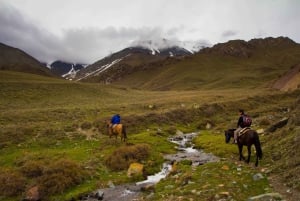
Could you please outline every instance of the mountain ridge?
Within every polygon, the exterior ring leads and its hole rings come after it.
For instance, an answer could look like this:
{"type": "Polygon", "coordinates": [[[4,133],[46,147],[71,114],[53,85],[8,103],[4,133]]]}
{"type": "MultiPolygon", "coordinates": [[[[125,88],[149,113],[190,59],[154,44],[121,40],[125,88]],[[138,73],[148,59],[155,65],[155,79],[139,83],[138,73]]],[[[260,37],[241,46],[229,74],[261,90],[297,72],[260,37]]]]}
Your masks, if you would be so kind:
{"type": "Polygon", "coordinates": [[[7,45],[2,43],[0,43],[0,70],[5,70],[16,71],[35,74],[54,77],[56,76],[45,66],[36,59],[22,50],[7,45]]]}
{"type": "MultiPolygon", "coordinates": [[[[218,88],[244,86],[259,87],[257,86],[270,87],[280,75],[281,76],[288,71],[291,67],[300,63],[300,45],[286,37],[281,37],[275,38],[270,37],[262,39],[252,39],[248,41],[238,40],[231,40],[225,43],[220,43],[213,46],[204,48],[194,54],[183,48],[175,47],[158,50],[141,47],[130,47],[114,53],[87,66],[74,64],[60,61],[54,62],[53,66],[58,65],[50,70],[58,70],[59,76],[63,76],[67,79],[76,81],[120,85],[127,87],[146,90],[188,90],[210,88],[218,88]]],[[[1,54],[0,65],[1,70],[11,70],[53,76],[52,72],[32,57],[24,52],[11,48],[12,53],[7,60],[1,54]],[[9,62],[19,62],[19,65],[13,65],[9,62]],[[26,59],[22,59],[23,57],[19,55],[26,55],[26,59]],[[32,64],[26,60],[28,60],[35,64],[32,64]]],[[[3,44],[1,48],[8,49],[3,44]]]]}
{"type": "MultiPolygon", "coordinates": [[[[217,44],[209,48],[205,48],[194,54],[177,57],[163,57],[150,60],[147,56],[147,62],[143,62],[142,55],[131,55],[123,59],[127,54],[122,54],[122,59],[118,57],[120,52],[112,55],[112,58],[121,60],[112,65],[106,66],[106,69],[97,71],[97,73],[78,80],[86,82],[94,82],[110,84],[115,84],[134,88],[152,90],[192,89],[207,87],[214,87],[221,88],[225,86],[235,87],[241,84],[246,85],[254,84],[256,86],[265,85],[284,73],[293,65],[300,63],[299,54],[300,56],[300,45],[288,38],[284,37],[275,38],[269,37],[264,39],[253,39],[248,41],[238,40],[232,40],[225,43],[217,44]],[[261,72],[264,79],[259,79],[261,72]]],[[[101,60],[91,65],[95,73],[101,62],[101,60]]],[[[86,67],[86,72],[92,68],[86,67]]]]}

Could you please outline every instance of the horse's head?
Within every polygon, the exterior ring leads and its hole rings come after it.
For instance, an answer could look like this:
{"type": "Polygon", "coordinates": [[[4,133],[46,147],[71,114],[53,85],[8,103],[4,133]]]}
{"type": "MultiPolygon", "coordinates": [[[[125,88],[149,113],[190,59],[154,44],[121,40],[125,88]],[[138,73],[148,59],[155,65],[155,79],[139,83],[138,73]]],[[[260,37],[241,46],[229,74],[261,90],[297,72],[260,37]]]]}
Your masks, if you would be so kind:
{"type": "Polygon", "coordinates": [[[105,120],[105,122],[104,122],[107,128],[109,128],[111,124],[110,120],[105,120]]]}
{"type": "Polygon", "coordinates": [[[235,136],[234,135],[234,130],[236,129],[229,129],[225,131],[225,142],[228,143],[230,142],[231,137],[235,136]]]}

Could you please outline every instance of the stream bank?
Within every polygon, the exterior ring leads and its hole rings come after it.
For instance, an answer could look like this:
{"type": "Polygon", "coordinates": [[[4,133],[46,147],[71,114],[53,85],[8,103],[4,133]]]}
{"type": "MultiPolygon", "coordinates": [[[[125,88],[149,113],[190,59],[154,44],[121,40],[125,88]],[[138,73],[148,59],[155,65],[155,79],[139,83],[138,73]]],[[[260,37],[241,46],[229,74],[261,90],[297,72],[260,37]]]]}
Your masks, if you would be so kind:
{"type": "Polygon", "coordinates": [[[166,162],[162,166],[162,170],[154,175],[148,176],[146,180],[135,183],[129,184],[118,185],[116,186],[111,183],[109,188],[99,189],[83,197],[79,200],[94,201],[98,200],[109,201],[130,201],[137,200],[140,196],[140,192],[145,188],[153,187],[157,183],[162,179],[167,177],[171,170],[173,162],[179,162],[183,160],[187,160],[191,161],[191,166],[196,166],[204,164],[210,162],[214,162],[219,161],[219,158],[210,153],[206,153],[200,150],[194,148],[192,142],[193,138],[197,136],[198,133],[190,133],[186,134],[178,135],[169,138],[169,141],[175,144],[178,151],[176,154],[168,154],[164,156],[166,162]]]}

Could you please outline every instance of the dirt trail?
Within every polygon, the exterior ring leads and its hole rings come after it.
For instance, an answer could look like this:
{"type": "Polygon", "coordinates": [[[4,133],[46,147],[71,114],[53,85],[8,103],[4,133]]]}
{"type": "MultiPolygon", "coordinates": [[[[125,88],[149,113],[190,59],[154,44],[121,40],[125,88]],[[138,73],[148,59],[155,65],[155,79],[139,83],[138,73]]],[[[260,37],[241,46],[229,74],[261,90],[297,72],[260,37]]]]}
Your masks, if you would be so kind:
{"type": "Polygon", "coordinates": [[[272,88],[278,89],[282,91],[285,91],[294,90],[300,87],[300,64],[297,65],[290,69],[287,73],[282,76],[273,84],[272,88]]]}

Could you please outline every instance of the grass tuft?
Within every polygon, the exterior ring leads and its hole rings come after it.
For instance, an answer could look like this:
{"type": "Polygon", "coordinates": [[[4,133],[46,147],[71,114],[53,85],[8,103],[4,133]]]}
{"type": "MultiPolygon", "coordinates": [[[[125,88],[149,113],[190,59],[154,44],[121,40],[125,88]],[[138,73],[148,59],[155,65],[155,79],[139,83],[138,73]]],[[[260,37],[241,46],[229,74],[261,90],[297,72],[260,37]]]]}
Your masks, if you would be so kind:
{"type": "Polygon", "coordinates": [[[24,191],[26,184],[26,180],[24,176],[17,171],[10,169],[2,169],[1,167],[0,172],[0,194],[6,196],[15,196],[19,195],[24,191]]]}

